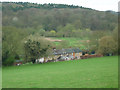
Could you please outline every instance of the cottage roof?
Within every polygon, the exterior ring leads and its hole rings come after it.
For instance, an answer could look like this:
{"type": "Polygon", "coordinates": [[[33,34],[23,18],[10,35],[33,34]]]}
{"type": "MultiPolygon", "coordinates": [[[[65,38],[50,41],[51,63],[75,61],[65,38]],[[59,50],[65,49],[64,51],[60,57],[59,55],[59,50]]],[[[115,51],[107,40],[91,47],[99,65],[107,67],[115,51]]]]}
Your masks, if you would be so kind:
{"type": "Polygon", "coordinates": [[[72,50],[76,53],[78,53],[83,51],[78,48],[72,50]]]}
{"type": "Polygon", "coordinates": [[[15,62],[22,62],[22,60],[15,60],[15,62]]]}
{"type": "Polygon", "coordinates": [[[76,48],[72,49],[74,48],[70,48],[68,49],[64,49],[54,50],[53,54],[55,55],[59,55],[69,53],[67,54],[75,52],[76,53],[83,52],[78,48],[76,48]]]}
{"type": "Polygon", "coordinates": [[[65,53],[65,49],[61,49],[59,50],[54,50],[53,54],[57,55],[58,53],[58,55],[63,54],[65,53]]]}

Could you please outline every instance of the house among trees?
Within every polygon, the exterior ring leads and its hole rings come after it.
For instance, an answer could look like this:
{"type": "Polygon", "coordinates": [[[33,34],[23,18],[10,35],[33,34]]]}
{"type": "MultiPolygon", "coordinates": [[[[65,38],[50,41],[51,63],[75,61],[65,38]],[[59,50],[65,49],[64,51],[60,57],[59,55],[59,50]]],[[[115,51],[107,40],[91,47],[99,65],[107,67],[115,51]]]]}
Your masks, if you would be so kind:
{"type": "MultiPolygon", "coordinates": [[[[71,48],[67,49],[53,49],[52,56],[44,57],[44,60],[44,62],[50,62],[61,61],[67,60],[80,59],[80,58],[82,55],[82,51],[78,48],[72,49],[74,48],[71,48]]],[[[41,58],[37,60],[35,60],[39,62],[40,63],[44,63],[42,61],[39,61],[42,59],[43,59],[43,58],[41,58]]]]}
{"type": "Polygon", "coordinates": [[[54,59],[55,60],[67,60],[76,59],[80,59],[80,56],[82,56],[82,51],[78,48],[71,48],[67,49],[60,49],[58,50],[54,49],[53,53],[54,57],[53,55],[54,59]]]}
{"type": "Polygon", "coordinates": [[[18,66],[24,63],[23,62],[22,60],[15,60],[14,65],[18,65],[18,66]]]}

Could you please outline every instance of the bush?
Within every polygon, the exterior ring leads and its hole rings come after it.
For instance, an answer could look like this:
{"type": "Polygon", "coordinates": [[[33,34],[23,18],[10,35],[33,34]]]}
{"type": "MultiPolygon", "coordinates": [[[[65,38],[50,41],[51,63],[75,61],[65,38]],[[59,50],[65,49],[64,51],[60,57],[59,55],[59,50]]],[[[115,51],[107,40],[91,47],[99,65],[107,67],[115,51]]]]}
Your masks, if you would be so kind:
{"type": "Polygon", "coordinates": [[[3,63],[4,66],[8,66],[13,65],[13,64],[15,60],[15,58],[14,57],[10,57],[6,59],[3,63]]]}
{"type": "Polygon", "coordinates": [[[114,55],[117,50],[117,44],[114,39],[110,36],[105,36],[101,38],[99,42],[98,54],[99,53],[105,55],[109,54],[113,54],[114,52],[114,55]]]}
{"type": "Polygon", "coordinates": [[[35,60],[40,58],[43,57],[48,56],[50,54],[49,50],[52,45],[51,42],[50,42],[45,39],[41,37],[39,37],[39,38],[35,36],[32,36],[30,37],[26,40],[24,44],[25,52],[26,60],[29,61],[33,61],[31,62],[35,63],[35,60]]]}
{"type": "Polygon", "coordinates": [[[16,57],[14,58],[19,60],[20,58],[18,54],[17,54],[14,56],[16,57]]]}

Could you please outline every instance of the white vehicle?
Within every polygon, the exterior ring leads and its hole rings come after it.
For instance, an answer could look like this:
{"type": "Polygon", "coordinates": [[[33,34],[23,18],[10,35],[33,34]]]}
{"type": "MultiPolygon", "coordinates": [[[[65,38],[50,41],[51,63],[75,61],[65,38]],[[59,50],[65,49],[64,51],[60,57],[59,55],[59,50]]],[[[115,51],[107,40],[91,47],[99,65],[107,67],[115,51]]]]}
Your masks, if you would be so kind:
{"type": "Polygon", "coordinates": [[[44,58],[39,58],[41,59],[37,59],[36,62],[41,63],[45,62],[44,61],[44,58]]]}

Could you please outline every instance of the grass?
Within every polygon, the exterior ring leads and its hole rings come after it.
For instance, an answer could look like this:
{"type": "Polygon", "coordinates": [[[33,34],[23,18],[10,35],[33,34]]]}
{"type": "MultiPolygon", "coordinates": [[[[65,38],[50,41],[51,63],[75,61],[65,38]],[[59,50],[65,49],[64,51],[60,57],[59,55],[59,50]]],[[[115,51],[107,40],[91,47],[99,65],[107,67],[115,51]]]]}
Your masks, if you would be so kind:
{"type": "Polygon", "coordinates": [[[118,86],[118,56],[110,56],[108,57],[95,58],[80,60],[69,61],[59,62],[54,62],[42,64],[31,64],[27,65],[19,66],[3,67],[2,75],[2,84],[3,88],[117,88],[118,86]]]}
{"type": "MultiPolygon", "coordinates": [[[[86,46],[84,46],[82,41],[84,40],[82,39],[80,38],[68,37],[69,38],[65,37],[66,38],[60,37],[56,37],[55,39],[65,40],[69,42],[69,45],[67,46],[76,47],[80,47],[82,49],[86,48],[84,47],[86,46]]],[[[57,42],[53,42],[57,45],[61,44],[58,42],[57,42]]],[[[86,39],[88,38],[84,39],[85,40],[88,40],[86,39]]]]}

